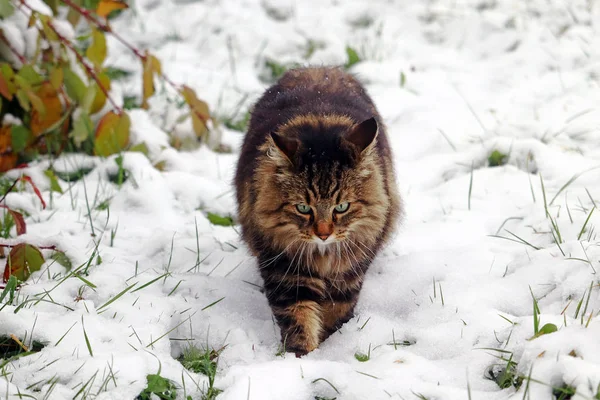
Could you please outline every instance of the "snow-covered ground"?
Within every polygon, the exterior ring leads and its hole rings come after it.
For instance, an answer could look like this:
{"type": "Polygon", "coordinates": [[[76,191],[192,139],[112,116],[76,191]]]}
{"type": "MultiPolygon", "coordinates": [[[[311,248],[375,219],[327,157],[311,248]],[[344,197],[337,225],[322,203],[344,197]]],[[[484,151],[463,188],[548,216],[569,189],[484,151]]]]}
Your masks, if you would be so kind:
{"type": "MultiPolygon", "coordinates": [[[[256,0],[139,0],[112,25],[121,35],[157,54],[170,78],[193,87],[220,117],[230,116],[239,106],[242,115],[267,86],[265,61],[308,64],[345,64],[347,45],[355,48],[364,60],[351,68],[364,81],[388,125],[396,159],[398,182],[406,205],[406,217],[396,238],[370,269],[354,319],[303,359],[279,354],[279,332],[272,319],[254,263],[234,228],[211,225],[206,212],[236,216],[231,182],[242,133],[224,128],[222,140],[233,147],[233,154],[217,154],[205,148],[179,153],[166,144],[171,114],[158,95],[149,114],[140,110],[131,112],[135,140],[148,142],[152,160],[139,153],[126,153],[124,164],[132,176],[120,189],[106,178],[117,169],[114,160],[63,156],[55,166],[67,170],[89,165],[96,169],[61,195],[54,192],[51,206],[43,210],[32,192],[9,193],[6,204],[28,211],[28,233],[19,239],[58,246],[79,266],[97,250],[86,278],[95,288],[72,276],[59,284],[67,273],[58,263],[33,276],[20,291],[20,301],[45,295],[53,302],[29,302],[22,309],[7,305],[0,314],[0,335],[25,336],[48,344],[41,352],[6,365],[0,384],[0,398],[15,398],[19,392],[40,399],[71,399],[89,381],[89,397],[100,399],[132,399],[146,387],[146,375],[159,373],[177,383],[179,397],[200,398],[205,376],[185,371],[176,358],[189,343],[222,350],[215,385],[224,391],[218,399],[490,399],[553,399],[553,388],[576,388],[574,399],[597,399],[600,380],[600,318],[598,210],[583,225],[600,197],[600,3],[592,0],[440,0],[436,1],[256,0]],[[489,377],[491,367],[512,356],[517,374],[527,377],[518,391],[513,386],[503,390],[489,377]],[[540,307],[540,326],[553,322],[559,330],[534,339],[534,295],[540,307]],[[487,159],[494,150],[509,156],[506,165],[489,168],[487,159]],[[354,355],[370,351],[370,360],[360,363],[354,355]],[[128,288],[115,302],[104,305],[128,288]]],[[[108,64],[136,72],[119,87],[125,93],[139,93],[141,80],[136,59],[112,39],[108,64]]],[[[43,161],[25,170],[50,198],[49,183],[42,171],[49,165],[43,161]]]]}

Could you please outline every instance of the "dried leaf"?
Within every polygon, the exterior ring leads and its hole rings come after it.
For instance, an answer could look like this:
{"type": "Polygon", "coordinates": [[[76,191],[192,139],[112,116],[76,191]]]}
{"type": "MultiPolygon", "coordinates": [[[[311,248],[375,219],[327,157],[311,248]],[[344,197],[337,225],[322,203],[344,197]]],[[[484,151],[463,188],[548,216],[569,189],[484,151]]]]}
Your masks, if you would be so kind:
{"type": "Polygon", "coordinates": [[[32,273],[40,270],[44,262],[44,257],[37,247],[27,244],[21,243],[12,248],[8,256],[3,278],[6,283],[12,274],[21,281],[26,281],[32,273]]]}
{"type": "Polygon", "coordinates": [[[119,152],[125,149],[129,142],[130,122],[130,118],[126,113],[118,114],[112,111],[110,111],[100,120],[96,129],[94,152],[97,155],[105,157],[119,152]]]}
{"type": "Polygon", "coordinates": [[[184,85],[182,90],[182,94],[186,102],[190,108],[190,112],[192,119],[192,126],[197,137],[201,138],[205,136],[208,132],[207,122],[211,119],[208,104],[198,98],[194,90],[189,87],[184,85]]]}
{"type": "Polygon", "coordinates": [[[0,72],[0,95],[9,100],[12,100],[14,94],[10,91],[8,83],[3,75],[0,72]]]}
{"type": "Polygon", "coordinates": [[[26,233],[26,226],[23,215],[20,213],[11,209],[7,206],[3,205],[0,205],[0,208],[3,208],[7,210],[14,220],[17,233],[17,235],[21,235],[26,233]]]}
{"type": "Polygon", "coordinates": [[[116,0],[100,0],[100,1],[96,10],[96,14],[101,17],[105,18],[113,11],[123,9],[127,9],[128,5],[125,2],[116,0]]]}
{"type": "Polygon", "coordinates": [[[36,137],[43,133],[60,121],[64,114],[63,107],[58,91],[54,88],[53,84],[49,82],[46,82],[41,85],[36,94],[36,97],[43,102],[44,108],[44,113],[38,111],[34,102],[34,109],[32,109],[30,126],[31,130],[36,137]]]}
{"type": "Polygon", "coordinates": [[[106,57],[107,53],[106,43],[106,39],[104,33],[97,29],[92,29],[92,44],[87,48],[86,53],[86,57],[97,67],[95,68],[100,68],[106,57]]]}
{"type": "Polygon", "coordinates": [[[15,152],[10,151],[12,138],[10,125],[5,125],[0,127],[0,172],[5,172],[15,167],[17,160],[17,156],[15,152]]]}

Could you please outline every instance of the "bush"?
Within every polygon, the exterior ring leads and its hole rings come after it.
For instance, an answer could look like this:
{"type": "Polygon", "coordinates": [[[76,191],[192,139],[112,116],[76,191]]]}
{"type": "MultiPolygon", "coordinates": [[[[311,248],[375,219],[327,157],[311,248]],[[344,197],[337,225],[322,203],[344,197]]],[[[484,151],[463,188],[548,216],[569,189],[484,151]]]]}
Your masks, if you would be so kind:
{"type": "Polygon", "coordinates": [[[44,0],[48,7],[32,6],[26,0],[2,1],[0,14],[3,24],[0,30],[0,55],[5,61],[0,63],[0,173],[30,161],[42,154],[57,155],[64,151],[79,151],[103,157],[129,149],[130,120],[126,110],[132,103],[111,97],[112,79],[119,78],[114,69],[104,65],[107,53],[106,35],[113,35],[139,59],[143,74],[141,108],[149,108],[148,99],[155,94],[155,82],[162,79],[180,96],[188,108],[194,132],[199,142],[206,141],[211,126],[215,123],[205,102],[199,99],[193,89],[186,86],[178,86],[162,73],[161,63],[154,55],[136,48],[111,29],[109,19],[127,8],[127,3],[118,0],[44,0]],[[36,43],[32,50],[25,45],[36,43]]]}

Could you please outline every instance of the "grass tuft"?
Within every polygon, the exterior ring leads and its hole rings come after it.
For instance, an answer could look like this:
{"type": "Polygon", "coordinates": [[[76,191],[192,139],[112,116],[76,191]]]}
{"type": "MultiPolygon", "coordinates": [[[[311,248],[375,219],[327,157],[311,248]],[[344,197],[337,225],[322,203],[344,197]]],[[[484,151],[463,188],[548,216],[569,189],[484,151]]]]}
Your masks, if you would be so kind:
{"type": "Polygon", "coordinates": [[[217,369],[217,363],[219,355],[224,349],[224,347],[218,350],[208,348],[201,348],[191,345],[184,350],[182,355],[178,359],[185,368],[193,372],[205,375],[208,379],[208,385],[203,391],[202,400],[213,400],[223,391],[214,387],[214,385],[217,369]]]}

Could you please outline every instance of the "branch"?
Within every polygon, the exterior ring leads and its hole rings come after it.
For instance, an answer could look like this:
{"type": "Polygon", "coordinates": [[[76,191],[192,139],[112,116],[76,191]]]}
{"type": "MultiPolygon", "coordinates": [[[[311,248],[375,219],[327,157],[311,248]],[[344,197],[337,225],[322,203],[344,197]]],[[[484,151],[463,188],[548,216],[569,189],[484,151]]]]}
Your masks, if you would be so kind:
{"type": "MultiPolygon", "coordinates": [[[[128,42],[121,36],[117,32],[113,31],[109,24],[102,21],[96,17],[88,10],[83,8],[71,0],[62,0],[62,2],[73,9],[89,22],[93,24],[104,32],[109,33],[122,44],[126,47],[138,58],[144,63],[147,59],[147,55],[128,42]]],[[[165,81],[177,92],[182,95],[181,88],[172,81],[168,76],[161,72],[159,76],[165,81]]]]}
{"type": "Polygon", "coordinates": [[[120,42],[135,54],[139,59],[145,60],[146,56],[136,48],[115,32],[112,29],[109,24],[103,22],[92,14],[89,10],[83,8],[71,0],[62,0],[65,4],[73,9],[83,17],[90,22],[97,26],[101,30],[105,32],[110,33],[120,42]]]}
{"type": "MultiPolygon", "coordinates": [[[[56,35],[61,43],[71,50],[75,55],[80,64],[84,67],[88,76],[92,78],[96,83],[107,99],[117,111],[120,116],[123,112],[123,109],[117,105],[113,99],[110,96],[106,88],[100,80],[94,70],[89,65],[82,55],[75,49],[74,45],[57,30],[52,21],[48,21],[47,24],[48,26],[56,35]]],[[[29,9],[33,13],[37,12],[24,0],[20,0],[20,3],[29,9]]]]}
{"type": "Polygon", "coordinates": [[[17,51],[4,34],[4,33],[0,28],[0,40],[2,40],[7,46],[11,51],[18,59],[23,65],[27,64],[27,59],[17,51]]]}
{"type": "MultiPolygon", "coordinates": [[[[61,252],[63,251],[56,249],[58,248],[54,245],[46,246],[40,246],[32,245],[30,246],[35,246],[37,249],[42,250],[52,250],[63,253],[61,252]]],[[[0,247],[3,248],[12,248],[22,244],[30,244],[28,243],[6,244],[4,244],[0,243],[0,247]]]]}
{"type": "Polygon", "coordinates": [[[103,93],[108,100],[117,111],[120,116],[123,112],[123,109],[117,105],[113,99],[109,95],[108,91],[98,77],[93,69],[76,49],[70,41],[60,34],[51,21],[48,21],[48,26],[57,36],[61,42],[73,52],[80,63],[84,68],[89,76],[95,81],[99,88],[103,93]]]}

